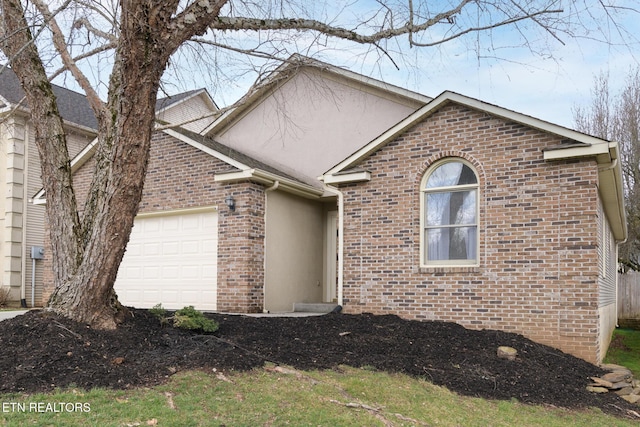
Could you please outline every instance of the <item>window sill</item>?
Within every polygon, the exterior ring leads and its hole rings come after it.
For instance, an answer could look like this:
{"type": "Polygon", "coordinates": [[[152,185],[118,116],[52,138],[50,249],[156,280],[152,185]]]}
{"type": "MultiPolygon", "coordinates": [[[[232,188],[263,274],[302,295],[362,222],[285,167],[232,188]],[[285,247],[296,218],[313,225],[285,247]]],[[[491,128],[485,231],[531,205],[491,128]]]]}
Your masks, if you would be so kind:
{"type": "Polygon", "coordinates": [[[426,274],[434,274],[457,273],[480,273],[480,266],[451,266],[424,266],[419,268],[419,273],[426,274]]]}

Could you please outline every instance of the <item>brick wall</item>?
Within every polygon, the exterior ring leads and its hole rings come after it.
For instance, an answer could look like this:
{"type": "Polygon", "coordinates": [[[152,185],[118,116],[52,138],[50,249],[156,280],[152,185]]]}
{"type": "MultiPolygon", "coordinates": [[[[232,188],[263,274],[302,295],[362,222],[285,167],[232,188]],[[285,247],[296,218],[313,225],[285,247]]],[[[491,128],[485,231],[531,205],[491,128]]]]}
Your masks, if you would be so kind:
{"type": "MultiPolygon", "coordinates": [[[[149,165],[139,212],[143,213],[201,207],[215,206],[218,211],[218,307],[219,311],[254,312],[263,310],[264,256],[264,194],[262,185],[250,183],[222,184],[214,182],[215,173],[229,171],[230,166],[211,156],[163,133],[156,133],[153,138],[149,165]],[[236,210],[231,213],[224,201],[230,194],[236,199],[236,210]]],[[[81,209],[88,190],[95,162],[91,159],[74,174],[74,185],[81,209]]],[[[45,285],[46,299],[52,292],[53,277],[51,259],[45,259],[45,285]]]]}
{"type": "Polygon", "coordinates": [[[598,362],[597,164],[593,160],[553,162],[544,162],[542,149],[561,143],[555,136],[457,105],[448,105],[362,162],[360,167],[371,172],[372,181],[342,186],[345,199],[345,237],[344,308],[346,312],[394,313],[406,318],[457,322],[467,327],[495,329],[518,333],[594,362],[598,362]],[[479,181],[479,267],[420,268],[420,182],[430,165],[446,157],[463,157],[475,167],[479,181]]]}

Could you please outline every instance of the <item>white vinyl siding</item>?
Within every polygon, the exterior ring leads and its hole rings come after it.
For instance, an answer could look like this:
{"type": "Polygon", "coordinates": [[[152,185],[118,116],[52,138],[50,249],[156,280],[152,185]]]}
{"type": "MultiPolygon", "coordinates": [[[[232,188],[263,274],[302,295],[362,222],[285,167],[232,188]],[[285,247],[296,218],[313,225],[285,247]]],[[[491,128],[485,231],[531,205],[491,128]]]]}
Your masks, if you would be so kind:
{"type": "Polygon", "coordinates": [[[599,268],[599,305],[604,306],[616,303],[616,276],[617,260],[615,259],[616,253],[615,243],[611,228],[604,212],[600,199],[598,202],[598,246],[599,268]]]}

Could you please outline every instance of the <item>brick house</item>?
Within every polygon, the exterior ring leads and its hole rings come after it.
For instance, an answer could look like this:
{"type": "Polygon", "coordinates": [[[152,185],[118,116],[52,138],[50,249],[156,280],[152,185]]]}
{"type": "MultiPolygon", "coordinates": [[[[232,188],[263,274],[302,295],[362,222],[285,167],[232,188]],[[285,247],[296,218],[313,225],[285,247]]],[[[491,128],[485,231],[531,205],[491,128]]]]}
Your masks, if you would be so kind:
{"type": "MultiPolygon", "coordinates": [[[[171,309],[193,304],[199,309],[232,312],[288,312],[301,303],[336,303],[347,313],[397,314],[410,319],[453,321],[471,328],[489,328],[516,332],[596,363],[602,359],[616,321],[616,243],[627,238],[617,145],[448,91],[433,99],[328,65],[308,62],[293,68],[286,64],[239,108],[224,113],[201,132],[177,128],[159,130],[155,135],[140,209],[115,287],[123,303],[148,308],[160,302],[171,309]]],[[[76,184],[80,189],[92,176],[91,152],[74,159],[76,184]]]]}
{"type": "Polygon", "coordinates": [[[324,174],[324,182],[338,187],[343,195],[343,276],[340,300],[346,312],[394,313],[407,318],[452,321],[471,328],[496,329],[515,332],[599,364],[605,354],[616,320],[617,243],[627,238],[618,145],[447,91],[324,174]]]}

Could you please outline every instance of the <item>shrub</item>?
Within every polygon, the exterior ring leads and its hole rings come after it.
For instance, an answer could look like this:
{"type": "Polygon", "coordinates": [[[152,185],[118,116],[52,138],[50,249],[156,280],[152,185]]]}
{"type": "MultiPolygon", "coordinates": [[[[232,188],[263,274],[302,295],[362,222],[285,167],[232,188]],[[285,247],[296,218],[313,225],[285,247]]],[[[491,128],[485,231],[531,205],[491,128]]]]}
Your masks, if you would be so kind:
{"type": "Polygon", "coordinates": [[[159,319],[162,325],[166,325],[171,319],[174,327],[191,330],[201,330],[205,332],[214,332],[218,329],[219,325],[214,321],[205,317],[203,313],[197,310],[192,306],[185,307],[175,312],[173,316],[167,316],[167,310],[163,308],[161,304],[157,304],[152,308],[147,310],[152,314],[159,319]]]}
{"type": "Polygon", "coordinates": [[[166,317],[167,310],[163,308],[161,302],[150,309],[147,311],[153,315],[161,320],[161,322],[166,321],[166,317]]]}
{"type": "Polygon", "coordinates": [[[205,317],[203,313],[197,310],[192,306],[188,306],[175,312],[173,319],[173,325],[179,328],[193,330],[201,330],[205,332],[214,332],[218,329],[219,325],[214,321],[205,317]]]}
{"type": "Polygon", "coordinates": [[[9,287],[0,287],[0,307],[2,307],[6,305],[9,299],[10,291],[9,287]]]}

